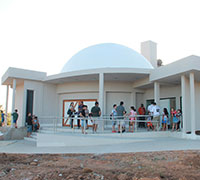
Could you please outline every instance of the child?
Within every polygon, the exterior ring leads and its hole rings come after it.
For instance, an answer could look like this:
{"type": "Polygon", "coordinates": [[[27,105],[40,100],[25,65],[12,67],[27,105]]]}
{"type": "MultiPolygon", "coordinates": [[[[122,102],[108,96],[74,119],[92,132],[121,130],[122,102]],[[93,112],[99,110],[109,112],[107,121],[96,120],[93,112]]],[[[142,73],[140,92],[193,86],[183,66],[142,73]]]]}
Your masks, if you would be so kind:
{"type": "Polygon", "coordinates": [[[115,103],[113,106],[112,114],[111,112],[112,126],[112,133],[116,133],[115,127],[116,123],[117,115],[117,111],[116,110],[117,106],[115,103]]]}
{"type": "Polygon", "coordinates": [[[165,109],[164,107],[162,115],[162,131],[165,131],[167,128],[167,123],[169,116],[169,114],[166,107],[165,109]]]}
{"type": "Polygon", "coordinates": [[[149,132],[150,128],[153,129],[153,126],[151,120],[152,122],[152,119],[151,112],[148,113],[149,116],[147,118],[147,127],[149,132]]]}
{"type": "Polygon", "coordinates": [[[130,116],[129,121],[130,119],[129,124],[129,132],[135,132],[134,131],[134,129],[136,117],[134,117],[138,114],[137,113],[134,107],[134,106],[131,106],[130,109],[131,109],[129,114],[128,115],[130,116]],[[132,128],[132,131],[131,130],[132,128]]]}
{"type": "Polygon", "coordinates": [[[181,109],[178,109],[177,112],[178,123],[177,124],[177,130],[180,130],[182,125],[181,119],[182,113],[181,109]]]}
{"type": "Polygon", "coordinates": [[[171,114],[173,121],[172,131],[174,131],[174,129],[177,130],[177,124],[178,122],[177,113],[176,109],[175,111],[173,107],[171,110],[171,114]]]}
{"type": "Polygon", "coordinates": [[[39,128],[39,122],[37,116],[33,116],[33,132],[37,132],[37,131],[39,128]]]}

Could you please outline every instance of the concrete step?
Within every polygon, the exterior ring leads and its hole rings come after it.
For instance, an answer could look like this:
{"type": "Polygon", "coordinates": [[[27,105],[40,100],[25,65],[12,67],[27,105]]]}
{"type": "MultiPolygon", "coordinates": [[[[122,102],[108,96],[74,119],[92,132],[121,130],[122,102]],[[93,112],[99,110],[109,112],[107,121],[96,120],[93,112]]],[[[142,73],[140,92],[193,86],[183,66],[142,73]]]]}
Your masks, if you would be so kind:
{"type": "Polygon", "coordinates": [[[24,137],[24,140],[28,141],[37,142],[37,138],[31,137],[24,137]]]}
{"type": "Polygon", "coordinates": [[[31,135],[31,137],[24,137],[24,140],[37,142],[37,133],[35,132],[34,131],[31,135]]]}

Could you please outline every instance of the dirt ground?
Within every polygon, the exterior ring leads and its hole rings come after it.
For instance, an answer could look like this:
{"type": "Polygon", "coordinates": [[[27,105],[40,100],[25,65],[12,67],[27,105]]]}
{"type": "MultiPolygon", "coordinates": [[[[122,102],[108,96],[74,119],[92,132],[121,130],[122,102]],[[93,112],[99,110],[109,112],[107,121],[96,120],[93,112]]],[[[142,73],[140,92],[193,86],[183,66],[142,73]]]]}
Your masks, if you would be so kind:
{"type": "Polygon", "coordinates": [[[45,154],[41,155],[39,154],[27,155],[21,154],[0,154],[0,179],[19,180],[43,180],[47,179],[52,180],[57,180],[67,179],[71,180],[92,179],[97,179],[102,180],[107,179],[112,180],[116,179],[121,180],[160,180],[164,179],[175,180],[200,180],[200,151],[168,151],[164,152],[133,153],[119,154],[105,154],[101,155],[95,154],[61,154],[57,155],[45,154]]]}

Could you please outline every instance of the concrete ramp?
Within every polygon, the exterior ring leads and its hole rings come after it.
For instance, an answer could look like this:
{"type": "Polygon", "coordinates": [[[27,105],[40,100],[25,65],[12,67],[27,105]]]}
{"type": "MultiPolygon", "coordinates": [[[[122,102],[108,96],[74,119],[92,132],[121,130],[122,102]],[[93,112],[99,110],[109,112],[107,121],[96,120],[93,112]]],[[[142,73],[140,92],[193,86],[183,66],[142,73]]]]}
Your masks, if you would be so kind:
{"type": "Polygon", "coordinates": [[[134,133],[116,134],[118,133],[112,134],[84,134],[62,133],[53,134],[47,133],[38,133],[37,136],[37,147],[71,147],[88,146],[103,145],[120,144],[127,143],[142,142],[149,141],[153,141],[153,140],[149,138],[162,137],[170,137],[172,133],[168,132],[137,132],[139,133],[134,133]]]}

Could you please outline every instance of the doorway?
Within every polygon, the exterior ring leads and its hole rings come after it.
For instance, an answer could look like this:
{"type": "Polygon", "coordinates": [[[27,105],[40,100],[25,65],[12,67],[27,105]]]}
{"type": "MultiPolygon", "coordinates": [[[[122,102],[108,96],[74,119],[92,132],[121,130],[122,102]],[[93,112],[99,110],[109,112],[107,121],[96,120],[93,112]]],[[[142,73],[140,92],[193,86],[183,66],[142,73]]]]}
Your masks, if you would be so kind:
{"type": "Polygon", "coordinates": [[[28,113],[32,113],[30,114],[33,115],[33,107],[34,95],[34,91],[32,90],[27,90],[26,105],[26,118],[28,115],[28,113]]]}
{"type": "MultiPolygon", "coordinates": [[[[71,102],[74,102],[75,107],[75,111],[78,112],[78,106],[79,102],[83,101],[83,104],[88,106],[89,113],[90,112],[92,107],[94,106],[96,101],[98,100],[96,99],[77,99],[75,100],[63,100],[63,116],[62,125],[65,126],[70,126],[70,121],[68,117],[68,114],[67,113],[71,102]]],[[[77,126],[77,122],[75,119],[74,124],[74,126],[77,126]]],[[[92,125],[90,121],[88,121],[88,124],[89,126],[92,125]]],[[[76,117],[79,115],[77,114],[74,116],[76,117]]]]}

